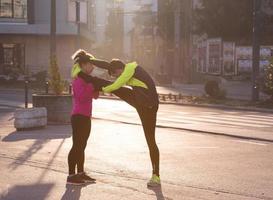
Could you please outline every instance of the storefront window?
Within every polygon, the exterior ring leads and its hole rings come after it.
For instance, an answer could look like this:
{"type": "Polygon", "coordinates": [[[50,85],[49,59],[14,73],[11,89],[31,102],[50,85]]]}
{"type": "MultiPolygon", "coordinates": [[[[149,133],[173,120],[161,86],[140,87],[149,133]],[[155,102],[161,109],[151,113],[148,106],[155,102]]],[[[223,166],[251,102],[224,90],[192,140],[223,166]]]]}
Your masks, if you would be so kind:
{"type": "Polygon", "coordinates": [[[27,0],[0,0],[0,18],[6,18],[23,19],[27,19],[27,0]]]}
{"type": "Polygon", "coordinates": [[[14,75],[14,74],[18,75],[24,72],[24,64],[25,66],[24,59],[24,45],[22,44],[0,44],[0,75],[14,75]]]}

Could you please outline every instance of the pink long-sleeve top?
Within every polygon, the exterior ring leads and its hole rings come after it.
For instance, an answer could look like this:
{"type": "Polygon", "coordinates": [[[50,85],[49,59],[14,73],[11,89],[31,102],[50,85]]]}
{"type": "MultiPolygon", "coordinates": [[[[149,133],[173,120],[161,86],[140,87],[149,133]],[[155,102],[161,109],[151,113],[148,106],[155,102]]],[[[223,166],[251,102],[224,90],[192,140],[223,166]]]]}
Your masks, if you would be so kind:
{"type": "Polygon", "coordinates": [[[98,97],[98,92],[95,92],[94,89],[93,85],[90,83],[86,83],[84,80],[80,78],[75,78],[72,83],[73,93],[73,107],[71,115],[75,115],[78,114],[89,117],[92,117],[92,102],[93,98],[97,99],[98,97]]]}

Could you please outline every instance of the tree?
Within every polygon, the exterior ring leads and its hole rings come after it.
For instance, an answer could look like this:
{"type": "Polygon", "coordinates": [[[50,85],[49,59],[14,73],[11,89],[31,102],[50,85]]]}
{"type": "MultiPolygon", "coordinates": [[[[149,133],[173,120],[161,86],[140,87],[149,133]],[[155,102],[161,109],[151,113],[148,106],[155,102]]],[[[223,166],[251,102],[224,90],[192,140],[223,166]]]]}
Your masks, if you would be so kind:
{"type": "Polygon", "coordinates": [[[252,10],[253,6],[251,0],[215,0],[203,0],[201,7],[196,9],[194,17],[195,21],[195,33],[200,34],[207,33],[209,37],[220,37],[227,40],[246,43],[251,41],[252,37],[252,10]]]}
{"type": "Polygon", "coordinates": [[[140,7],[140,9],[136,11],[134,17],[133,16],[134,27],[131,32],[132,52],[132,57],[137,60],[141,60],[141,62],[146,68],[150,73],[153,73],[153,66],[156,64],[154,63],[155,57],[155,51],[154,32],[156,25],[156,17],[153,12],[152,9],[151,4],[147,4],[140,7]]]}
{"type": "Polygon", "coordinates": [[[106,46],[104,49],[105,55],[105,57],[110,57],[108,58],[117,57],[122,57],[123,51],[123,41],[124,33],[123,35],[124,26],[123,28],[124,24],[123,18],[124,18],[123,14],[123,10],[122,8],[118,6],[119,7],[114,7],[109,10],[109,14],[107,19],[107,23],[105,32],[107,41],[106,46]],[[113,49],[115,49],[114,53],[113,49]]]}
{"type": "MultiPolygon", "coordinates": [[[[194,19],[195,25],[194,32],[198,34],[206,33],[210,37],[220,37],[227,41],[234,41],[240,44],[249,44],[252,42],[253,22],[253,5],[252,0],[212,0],[202,0],[202,7],[195,9],[194,19]]],[[[272,44],[273,34],[272,26],[273,22],[273,17],[263,12],[261,23],[261,44],[272,44]]],[[[263,4],[266,0],[262,0],[263,4]]]]}
{"type": "Polygon", "coordinates": [[[162,37],[167,41],[168,41],[168,44],[173,45],[174,37],[174,32],[175,26],[174,21],[174,16],[175,2],[172,0],[159,0],[158,3],[158,23],[159,31],[162,37]]]}

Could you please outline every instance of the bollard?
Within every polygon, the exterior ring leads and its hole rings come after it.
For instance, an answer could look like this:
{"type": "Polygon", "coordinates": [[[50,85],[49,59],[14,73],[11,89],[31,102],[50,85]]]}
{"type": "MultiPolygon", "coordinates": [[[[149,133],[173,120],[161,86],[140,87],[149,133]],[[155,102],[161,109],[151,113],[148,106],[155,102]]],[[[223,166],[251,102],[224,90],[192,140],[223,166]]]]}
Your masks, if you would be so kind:
{"type": "Polygon", "coordinates": [[[170,101],[171,99],[172,101],[172,94],[170,92],[168,96],[170,101]]]}
{"type": "Polygon", "coordinates": [[[179,100],[183,99],[182,98],[182,96],[180,92],[179,94],[179,100]]]}
{"type": "Polygon", "coordinates": [[[69,84],[69,94],[72,94],[72,84],[69,84]]]}
{"type": "Polygon", "coordinates": [[[49,84],[49,83],[50,82],[46,81],[45,89],[45,93],[48,94],[49,84]]]}
{"type": "Polygon", "coordinates": [[[25,108],[28,108],[28,82],[26,79],[25,84],[25,108]]]}

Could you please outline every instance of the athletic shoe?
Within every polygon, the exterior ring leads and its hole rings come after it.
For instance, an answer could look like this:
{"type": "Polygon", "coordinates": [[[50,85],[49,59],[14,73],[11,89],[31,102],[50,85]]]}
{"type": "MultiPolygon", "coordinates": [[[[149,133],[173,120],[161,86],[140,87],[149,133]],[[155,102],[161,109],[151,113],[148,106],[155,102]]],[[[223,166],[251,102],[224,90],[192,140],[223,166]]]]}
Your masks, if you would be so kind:
{"type": "Polygon", "coordinates": [[[81,179],[87,183],[93,183],[97,180],[93,178],[92,178],[84,172],[80,173],[78,175],[81,179]]]}
{"type": "Polygon", "coordinates": [[[153,175],[152,177],[147,184],[148,187],[154,187],[162,185],[161,184],[160,177],[154,174],[153,175]]]}
{"type": "Polygon", "coordinates": [[[81,178],[80,176],[76,174],[77,175],[71,175],[67,177],[67,184],[72,185],[84,185],[85,183],[86,182],[82,179],[81,178]]]}

